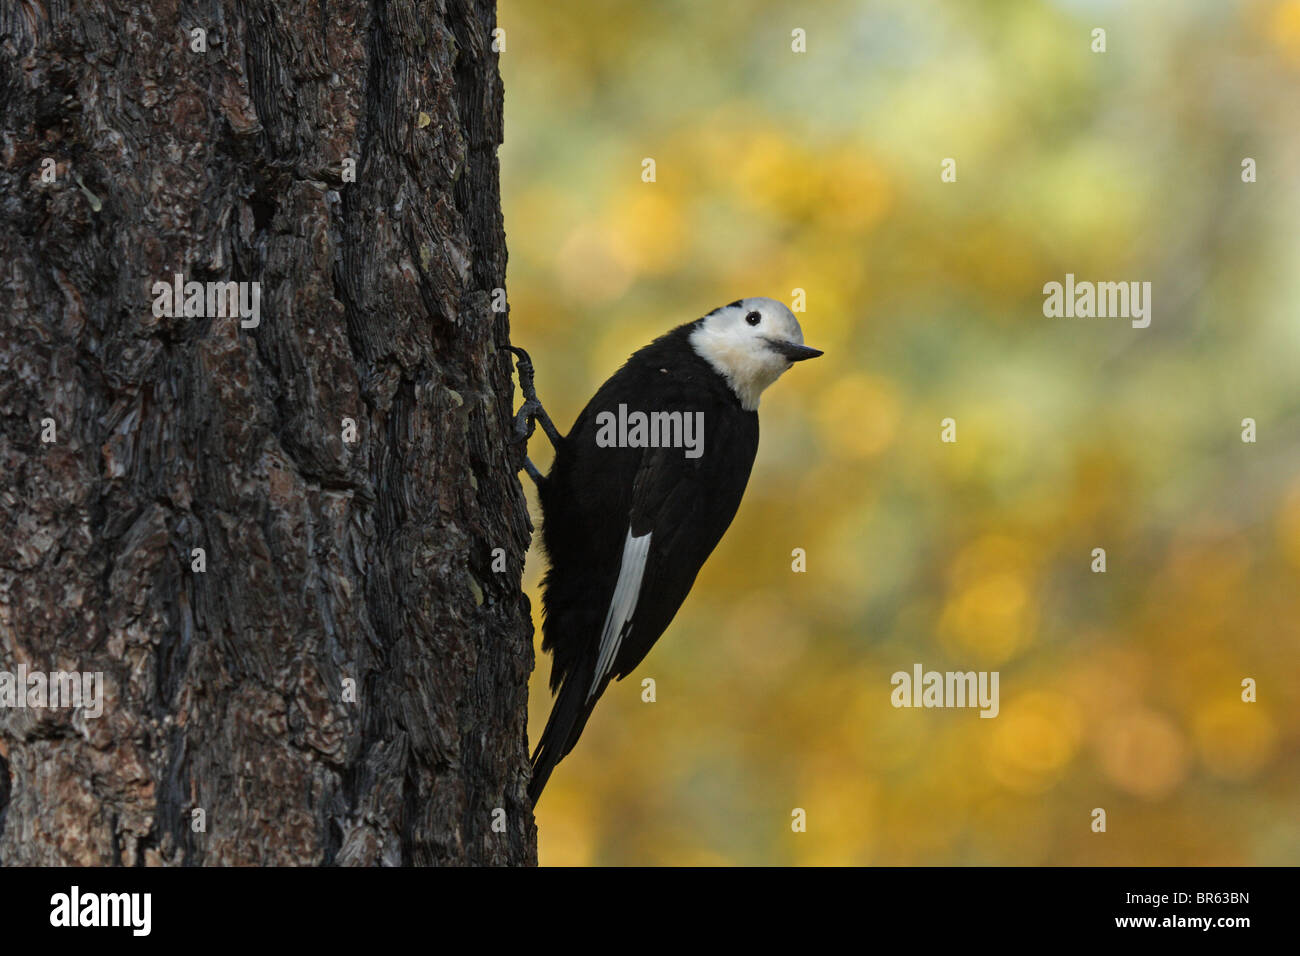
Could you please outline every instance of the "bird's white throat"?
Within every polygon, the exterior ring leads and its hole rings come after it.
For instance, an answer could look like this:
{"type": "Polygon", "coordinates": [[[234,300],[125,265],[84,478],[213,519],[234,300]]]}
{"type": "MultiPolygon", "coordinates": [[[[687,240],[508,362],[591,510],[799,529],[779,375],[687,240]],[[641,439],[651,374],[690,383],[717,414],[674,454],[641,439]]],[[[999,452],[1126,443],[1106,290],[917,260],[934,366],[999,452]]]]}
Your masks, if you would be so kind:
{"type": "Polygon", "coordinates": [[[753,411],[757,410],[761,393],[788,369],[790,363],[777,353],[765,348],[754,336],[741,334],[736,327],[714,328],[706,321],[691,333],[690,342],[694,351],[706,360],[728,383],[746,410],[753,411]]]}

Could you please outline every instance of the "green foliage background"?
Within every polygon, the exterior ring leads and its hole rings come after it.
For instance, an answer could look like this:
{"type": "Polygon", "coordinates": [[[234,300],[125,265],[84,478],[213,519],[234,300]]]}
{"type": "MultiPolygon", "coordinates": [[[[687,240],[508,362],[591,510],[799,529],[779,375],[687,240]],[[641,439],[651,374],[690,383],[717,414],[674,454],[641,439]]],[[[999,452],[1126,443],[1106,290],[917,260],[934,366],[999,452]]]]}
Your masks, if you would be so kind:
{"type": "MultiPolygon", "coordinates": [[[[793,370],[764,395],[760,454],[740,513],[672,626],[632,680],[610,686],[577,750],[558,769],[538,810],[543,864],[1300,864],[1300,345],[1297,204],[1300,156],[1300,2],[708,2],[501,2],[507,138],[501,153],[513,336],[535,356],[540,393],[562,430],[628,354],[661,332],[741,296],[807,294],[804,335],[827,356],[793,370]],[[1002,714],[990,721],[971,710],[894,710],[889,676],[918,662],[937,670],[999,669],[1002,714]],[[1153,282],[1152,326],[1134,330],[1125,319],[1045,319],[1042,286],[1070,272],[1081,280],[1153,282]],[[957,420],[957,444],[938,441],[942,418],[957,420]],[[1090,573],[1094,547],[1107,549],[1108,573],[1090,573]],[[641,702],[640,678],[657,680],[657,703],[641,702]],[[1258,183],[1241,182],[1242,158],[1258,161],[1258,183]],[[1258,703],[1240,701],[1244,677],[1258,681],[1258,703]],[[957,160],[957,183],[939,181],[944,157],[957,160]],[[791,53],[793,28],[807,30],[807,54],[791,53]],[[1107,53],[1091,52],[1093,27],[1107,29],[1107,53]],[[792,549],[807,549],[807,573],[791,572],[792,549]],[[1090,831],[1094,807],[1108,811],[1107,833],[1090,831]],[[642,158],[656,159],[657,183],[641,182],[642,158]],[[794,807],[807,810],[808,832],[790,831],[794,807]],[[1258,443],[1241,442],[1245,417],[1258,421],[1258,443]]],[[[531,713],[534,740],[549,710],[549,659],[538,658],[531,713]]],[[[534,547],[527,577],[536,609],[543,558],[534,547]]],[[[540,432],[530,447],[543,468],[551,455],[540,432]]]]}

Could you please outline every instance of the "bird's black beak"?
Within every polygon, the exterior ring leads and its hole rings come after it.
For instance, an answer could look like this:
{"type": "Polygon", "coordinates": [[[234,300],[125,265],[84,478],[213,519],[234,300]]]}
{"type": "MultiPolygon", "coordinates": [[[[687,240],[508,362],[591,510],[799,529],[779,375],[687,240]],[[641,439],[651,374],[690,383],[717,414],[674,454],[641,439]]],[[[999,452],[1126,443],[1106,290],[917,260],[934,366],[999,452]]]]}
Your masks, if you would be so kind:
{"type": "Polygon", "coordinates": [[[768,337],[767,342],[770,347],[791,362],[796,362],[814,358],[823,355],[823,351],[795,343],[768,337]]]}

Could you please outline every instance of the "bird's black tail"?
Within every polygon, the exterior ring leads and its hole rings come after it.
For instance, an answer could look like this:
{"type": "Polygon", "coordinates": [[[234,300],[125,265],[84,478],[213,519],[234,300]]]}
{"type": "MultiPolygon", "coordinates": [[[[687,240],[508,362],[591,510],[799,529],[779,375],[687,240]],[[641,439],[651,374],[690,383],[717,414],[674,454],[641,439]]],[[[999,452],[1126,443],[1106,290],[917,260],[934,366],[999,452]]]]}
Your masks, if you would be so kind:
{"type": "Polygon", "coordinates": [[[545,728],[532,758],[533,775],[528,790],[531,801],[535,806],[554,768],[575,746],[600,695],[588,698],[594,668],[588,665],[566,675],[545,728]]]}

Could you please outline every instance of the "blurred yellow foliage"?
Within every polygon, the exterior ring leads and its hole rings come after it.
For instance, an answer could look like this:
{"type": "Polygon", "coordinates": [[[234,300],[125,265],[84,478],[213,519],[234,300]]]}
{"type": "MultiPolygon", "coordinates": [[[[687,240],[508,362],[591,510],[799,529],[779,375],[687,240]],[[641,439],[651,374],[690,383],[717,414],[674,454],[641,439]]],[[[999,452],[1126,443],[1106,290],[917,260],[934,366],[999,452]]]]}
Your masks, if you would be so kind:
{"type": "MultiPolygon", "coordinates": [[[[513,340],[533,352],[540,394],[562,430],[627,355],[660,333],[741,296],[805,297],[804,336],[827,356],[795,369],[763,396],[761,446],[744,504],[673,624],[630,681],[609,688],[576,751],[558,768],[537,811],[543,864],[1300,864],[1296,787],[1300,786],[1300,338],[1295,321],[1300,128],[1292,121],[1300,56],[1300,2],[1107,4],[1108,53],[1091,52],[1092,7],[1053,0],[979,6],[961,0],[649,5],[501,0],[507,138],[501,151],[513,340]],[[1153,323],[1044,317],[1043,285],[1065,277],[1153,283],[1153,323]],[[925,669],[1000,671],[1001,712],[891,707],[891,674],[925,669]],[[807,29],[808,53],[790,52],[791,28],[807,29]],[[1258,162],[1258,183],[1241,181],[1245,156],[1258,162]],[[1240,440],[1244,417],[1259,423],[1256,443],[1240,440]],[[1107,833],[1090,830],[1095,807],[1107,810],[1107,833]],[[957,442],[940,442],[941,420],[954,419],[957,442]],[[1242,701],[1244,679],[1257,681],[1258,702],[1242,701]],[[790,829],[796,807],[807,813],[806,833],[790,829]],[[642,700],[641,679],[655,679],[656,701],[642,700]],[[642,181],[643,159],[655,160],[655,181],[642,181]]],[[[549,713],[549,661],[541,656],[532,686],[532,740],[549,713]]],[[[537,619],[544,557],[535,548],[526,578],[537,619]]],[[[540,434],[530,452],[544,466],[550,454],[540,434]]]]}

